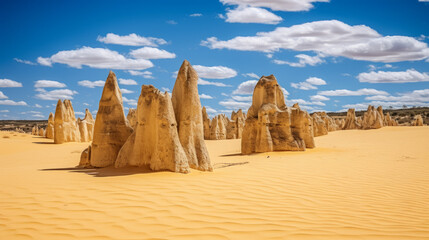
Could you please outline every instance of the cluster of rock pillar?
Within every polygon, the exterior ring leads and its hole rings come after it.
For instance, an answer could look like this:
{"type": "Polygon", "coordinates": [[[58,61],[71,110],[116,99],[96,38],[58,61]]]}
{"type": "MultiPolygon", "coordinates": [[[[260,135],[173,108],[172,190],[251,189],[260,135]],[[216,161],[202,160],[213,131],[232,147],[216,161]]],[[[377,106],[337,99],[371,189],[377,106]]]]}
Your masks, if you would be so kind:
{"type": "Polygon", "coordinates": [[[143,85],[136,110],[130,111],[126,119],[123,110],[122,96],[114,73],[110,72],[104,87],[95,122],[93,142],[82,154],[79,166],[84,167],[106,167],[110,166],[121,167],[130,166],[149,167],[152,171],[165,170],[183,173],[189,172],[191,168],[203,171],[212,171],[212,167],[207,149],[204,140],[203,120],[200,100],[197,87],[198,75],[189,62],[185,60],[180,68],[171,96],[167,92],[163,93],[151,85],[143,85]]]}
{"type": "Polygon", "coordinates": [[[209,118],[205,107],[203,107],[202,111],[204,130],[204,139],[209,140],[235,139],[241,139],[246,116],[240,108],[237,112],[233,111],[231,115],[231,120],[226,115],[222,114],[217,115],[212,119],[209,118]]]}
{"type": "Polygon", "coordinates": [[[383,109],[380,105],[377,109],[373,106],[369,105],[367,110],[362,117],[356,117],[355,109],[348,109],[347,116],[346,115],[344,126],[342,126],[342,130],[359,129],[378,129],[384,126],[398,126],[398,122],[392,118],[388,112],[385,116],[383,113],[383,109]]]}

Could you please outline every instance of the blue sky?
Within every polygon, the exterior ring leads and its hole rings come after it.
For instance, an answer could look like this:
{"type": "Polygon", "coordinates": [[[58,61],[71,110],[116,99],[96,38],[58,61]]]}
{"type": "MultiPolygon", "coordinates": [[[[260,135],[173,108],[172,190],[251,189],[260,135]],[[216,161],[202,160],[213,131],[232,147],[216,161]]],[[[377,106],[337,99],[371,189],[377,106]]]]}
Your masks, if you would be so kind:
{"type": "Polygon", "coordinates": [[[103,85],[109,70],[113,70],[118,77],[123,94],[125,108],[135,108],[142,84],[150,84],[162,90],[171,91],[175,81],[175,74],[184,59],[188,59],[200,75],[199,91],[202,105],[206,106],[211,116],[241,108],[246,111],[250,105],[252,89],[260,76],[274,74],[283,88],[289,106],[296,102],[309,111],[341,111],[350,107],[365,109],[368,104],[397,108],[405,106],[429,106],[429,2],[420,0],[371,1],[309,0],[296,1],[288,0],[269,1],[255,0],[168,1],[25,1],[0,1],[0,119],[47,119],[50,112],[54,112],[57,99],[71,98],[76,115],[81,118],[86,107],[96,113],[103,85]]]}

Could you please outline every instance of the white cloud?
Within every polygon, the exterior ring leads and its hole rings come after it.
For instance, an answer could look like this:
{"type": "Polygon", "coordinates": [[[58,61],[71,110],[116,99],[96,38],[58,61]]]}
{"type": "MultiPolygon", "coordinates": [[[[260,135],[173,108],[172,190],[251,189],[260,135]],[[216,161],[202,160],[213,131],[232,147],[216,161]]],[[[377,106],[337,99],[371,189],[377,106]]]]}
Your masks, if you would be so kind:
{"type": "Polygon", "coordinates": [[[377,66],[373,64],[369,64],[371,65],[368,65],[369,70],[372,71],[379,69],[386,68],[394,68],[393,65],[389,64],[385,64],[382,66],[377,66]]]}
{"type": "Polygon", "coordinates": [[[260,78],[257,74],[253,73],[246,73],[241,75],[244,75],[242,76],[254,78],[256,79],[259,79],[260,78]]]}
{"type": "Polygon", "coordinates": [[[4,105],[17,106],[27,106],[27,103],[23,101],[16,102],[12,100],[0,100],[0,105],[4,105]]]}
{"type": "Polygon", "coordinates": [[[200,13],[194,13],[189,15],[191,17],[199,17],[204,16],[200,13]]]}
{"type": "Polygon", "coordinates": [[[179,23],[177,21],[173,20],[169,20],[165,22],[168,24],[172,25],[176,25],[179,23]]]}
{"type": "Polygon", "coordinates": [[[235,23],[253,23],[272,24],[276,24],[280,23],[283,19],[279,16],[276,15],[265,9],[256,7],[238,7],[234,9],[228,9],[226,15],[226,22],[235,23]]]}
{"type": "Polygon", "coordinates": [[[168,92],[170,94],[171,94],[171,90],[168,88],[164,87],[160,88],[163,90],[161,91],[168,92]]]}
{"type": "Polygon", "coordinates": [[[199,77],[203,78],[212,79],[222,79],[235,77],[238,73],[236,71],[230,68],[223,66],[214,66],[210,67],[198,65],[194,65],[193,67],[197,72],[199,76],[199,77]]]}
{"type": "Polygon", "coordinates": [[[422,72],[422,73],[417,71],[413,69],[409,69],[405,71],[391,72],[382,71],[374,72],[374,71],[367,73],[361,73],[357,76],[360,82],[379,83],[396,83],[419,82],[425,82],[429,81],[429,75],[426,73],[422,72]]]}
{"type": "Polygon", "coordinates": [[[231,98],[234,100],[238,101],[247,102],[251,102],[252,100],[252,96],[232,96],[231,98]]]}
{"type": "Polygon", "coordinates": [[[329,0],[267,0],[219,0],[225,5],[246,5],[256,7],[262,7],[269,8],[275,11],[307,11],[314,7],[312,3],[317,2],[329,2],[329,0]]]}
{"type": "Polygon", "coordinates": [[[364,88],[365,89],[353,90],[342,89],[336,90],[320,91],[319,90],[318,95],[331,96],[356,96],[375,95],[389,95],[387,92],[374,89],[370,89],[364,88]]]}
{"type": "Polygon", "coordinates": [[[201,94],[199,95],[201,99],[213,99],[213,97],[209,95],[203,94],[201,94]]]}
{"type": "Polygon", "coordinates": [[[298,62],[291,62],[279,60],[274,60],[272,61],[276,64],[284,64],[288,65],[292,67],[304,67],[308,65],[313,66],[315,66],[324,62],[325,62],[321,57],[321,55],[311,56],[304,54],[299,54],[295,56],[295,57],[299,59],[298,62]]]}
{"type": "Polygon", "coordinates": [[[41,114],[33,114],[32,117],[41,118],[45,118],[45,116],[41,114]]]}
{"type": "Polygon", "coordinates": [[[4,94],[1,90],[0,93],[0,99],[6,99],[9,98],[5,95],[4,94]]]}
{"type": "Polygon", "coordinates": [[[133,49],[130,53],[131,56],[138,59],[169,59],[174,58],[177,56],[173,53],[171,53],[165,50],[160,49],[151,47],[144,47],[134,50],[133,49]]]}
{"type": "Polygon", "coordinates": [[[310,99],[313,101],[326,101],[330,100],[330,99],[324,96],[320,95],[312,95],[314,96],[310,96],[310,99]]]}
{"type": "Polygon", "coordinates": [[[298,103],[300,105],[310,105],[325,106],[326,104],[320,101],[308,101],[301,99],[289,99],[291,100],[286,100],[286,104],[289,105],[294,105],[292,104],[298,103]]]}
{"type": "Polygon", "coordinates": [[[223,83],[219,82],[215,82],[203,80],[204,79],[199,78],[198,81],[198,85],[211,85],[219,87],[231,87],[231,85],[227,85],[223,83]]]}
{"type": "Polygon", "coordinates": [[[401,93],[397,94],[397,96],[385,95],[382,96],[378,95],[366,97],[365,100],[382,101],[399,102],[403,103],[412,102],[429,102],[429,89],[422,89],[420,90],[415,90],[411,92],[401,93]]]}
{"type": "Polygon", "coordinates": [[[213,114],[217,113],[217,110],[214,109],[208,106],[205,106],[207,114],[208,113],[209,114],[213,114]]]}
{"type": "Polygon", "coordinates": [[[34,87],[37,88],[61,88],[66,87],[66,84],[57,81],[47,80],[37,80],[35,83],[34,87]]]}
{"type": "Polygon", "coordinates": [[[23,60],[18,58],[14,58],[15,61],[17,62],[26,64],[31,65],[36,65],[36,63],[26,60],[23,60]]]}
{"type": "Polygon", "coordinates": [[[87,103],[83,103],[84,106],[89,106],[91,105],[87,103]]]}
{"type": "Polygon", "coordinates": [[[122,94],[128,94],[133,93],[135,92],[127,89],[121,88],[123,89],[120,89],[122,94]]]}
{"type": "Polygon", "coordinates": [[[313,90],[318,88],[315,86],[322,85],[326,85],[326,83],[323,79],[315,77],[311,77],[307,79],[305,80],[307,81],[296,83],[291,83],[291,86],[294,88],[304,90],[313,90]]]}
{"type": "Polygon", "coordinates": [[[119,81],[120,84],[125,85],[138,85],[138,84],[135,80],[131,79],[126,79],[120,78],[119,81]]]}
{"type": "Polygon", "coordinates": [[[78,81],[78,85],[85,87],[91,88],[98,87],[103,87],[105,85],[105,81],[101,80],[96,81],[82,80],[83,81],[78,81]]]}
{"type": "Polygon", "coordinates": [[[248,81],[247,81],[240,83],[236,90],[233,91],[233,94],[242,95],[252,95],[255,87],[258,81],[256,80],[250,80],[248,81]]]}
{"type": "Polygon", "coordinates": [[[0,79],[0,87],[4,87],[2,88],[9,87],[22,87],[22,83],[18,82],[8,79],[0,79]]]}
{"type": "Polygon", "coordinates": [[[60,89],[49,91],[45,91],[47,90],[39,88],[35,90],[39,92],[39,93],[35,95],[36,98],[44,100],[52,100],[56,101],[59,99],[73,99],[73,95],[78,94],[78,92],[73,90],[67,89],[60,89]]]}
{"type": "Polygon", "coordinates": [[[75,116],[76,115],[84,116],[86,114],[82,112],[75,112],[75,116]]]}
{"type": "Polygon", "coordinates": [[[228,109],[247,109],[251,106],[251,102],[240,102],[230,99],[228,100],[220,101],[219,104],[227,108],[228,109]]]}
{"type": "Polygon", "coordinates": [[[153,67],[153,63],[146,59],[137,59],[127,58],[115,51],[110,50],[105,48],[99,48],[83,47],[76,50],[61,51],[55,54],[48,58],[44,58],[40,57],[38,60],[39,63],[43,65],[50,66],[54,63],[58,63],[67,64],[68,66],[80,69],[84,65],[92,68],[105,69],[135,70],[142,70],[148,68],[153,67]]]}
{"type": "Polygon", "coordinates": [[[41,105],[37,104],[36,103],[34,107],[39,108],[43,108],[41,105]]]}
{"type": "Polygon", "coordinates": [[[127,72],[132,75],[135,76],[142,76],[144,78],[149,79],[153,79],[154,77],[152,76],[152,72],[148,71],[141,72],[141,71],[132,70],[128,70],[127,72]]]}
{"type": "Polygon", "coordinates": [[[10,111],[8,110],[0,110],[1,113],[8,113],[10,111]]]}
{"type": "Polygon", "coordinates": [[[282,49],[300,51],[312,51],[329,56],[340,56],[352,59],[379,62],[394,62],[418,60],[429,58],[429,49],[426,43],[419,41],[414,38],[405,36],[382,36],[377,32],[369,27],[362,25],[351,26],[335,19],[328,21],[318,21],[306,23],[289,27],[279,27],[270,32],[260,32],[253,36],[239,36],[226,41],[219,40],[215,37],[208,38],[207,40],[201,42],[202,45],[214,49],[229,49],[245,51],[258,51],[268,53],[276,52],[282,49]]]}
{"type": "Polygon", "coordinates": [[[137,106],[137,100],[133,99],[129,99],[125,97],[122,97],[123,102],[127,103],[128,105],[137,106]]]}
{"type": "Polygon", "coordinates": [[[97,41],[109,44],[113,44],[129,46],[158,46],[158,44],[162,45],[168,43],[163,39],[159,38],[147,37],[143,37],[138,35],[134,33],[128,35],[122,36],[111,33],[109,33],[104,37],[98,36],[97,41]]]}

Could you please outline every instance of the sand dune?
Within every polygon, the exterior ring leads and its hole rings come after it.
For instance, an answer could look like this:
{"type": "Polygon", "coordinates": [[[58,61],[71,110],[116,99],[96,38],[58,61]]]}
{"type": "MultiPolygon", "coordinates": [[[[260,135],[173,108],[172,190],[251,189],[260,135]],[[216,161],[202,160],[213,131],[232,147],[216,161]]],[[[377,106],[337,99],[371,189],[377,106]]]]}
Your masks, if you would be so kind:
{"type": "Polygon", "coordinates": [[[169,172],[150,173],[143,169],[134,168],[116,169],[112,168],[79,170],[72,168],[78,164],[81,151],[89,144],[81,143],[51,144],[52,140],[23,134],[0,133],[0,239],[247,239],[429,239],[429,232],[429,127],[386,127],[381,129],[366,131],[353,130],[332,132],[324,136],[315,138],[317,148],[301,152],[280,152],[257,154],[246,156],[240,155],[240,140],[206,141],[215,172],[192,171],[189,175],[169,172]]]}

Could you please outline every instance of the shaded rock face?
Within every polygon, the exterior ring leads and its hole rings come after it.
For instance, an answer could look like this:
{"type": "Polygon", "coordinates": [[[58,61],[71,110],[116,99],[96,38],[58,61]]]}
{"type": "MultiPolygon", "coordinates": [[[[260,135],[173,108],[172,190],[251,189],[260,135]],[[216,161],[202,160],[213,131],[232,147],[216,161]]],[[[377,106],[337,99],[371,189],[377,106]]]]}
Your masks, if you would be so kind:
{"type": "Polygon", "coordinates": [[[355,109],[348,109],[347,115],[344,123],[343,130],[358,129],[362,128],[361,127],[361,125],[359,124],[355,114],[355,109]]]}
{"type": "Polygon", "coordinates": [[[137,121],[136,127],[119,152],[118,156],[115,163],[115,167],[134,166],[148,166],[152,170],[169,170],[175,172],[185,173],[189,172],[188,158],[180,142],[177,127],[174,111],[169,94],[166,92],[164,94],[154,87],[150,85],[143,85],[138,102],[137,121]]]}
{"type": "Polygon", "coordinates": [[[43,128],[40,128],[39,131],[38,135],[44,137],[45,136],[45,132],[43,128]]]}
{"type": "Polygon", "coordinates": [[[54,122],[54,143],[59,144],[67,142],[80,142],[80,135],[76,120],[74,111],[70,100],[64,100],[64,102],[58,100],[55,113],[54,122]]]}
{"type": "Polygon", "coordinates": [[[77,167],[84,168],[88,168],[92,167],[90,162],[91,150],[91,145],[89,145],[81,154],[81,156],[79,164],[77,167]]]}
{"type": "Polygon", "coordinates": [[[321,119],[325,122],[325,125],[328,131],[329,132],[338,130],[338,127],[334,119],[327,115],[326,112],[321,112],[320,115],[321,119]]]}
{"type": "Polygon", "coordinates": [[[49,139],[54,139],[54,116],[52,112],[51,112],[48,119],[48,124],[46,128],[46,137],[49,139]]]}
{"type": "Polygon", "coordinates": [[[92,141],[93,137],[93,133],[94,125],[95,122],[91,114],[87,108],[85,111],[85,116],[83,120],[82,121],[79,117],[78,119],[78,123],[80,135],[80,141],[83,142],[87,142],[92,141]]]}
{"type": "Polygon", "coordinates": [[[314,135],[315,137],[320,136],[327,135],[328,133],[328,129],[325,120],[323,120],[321,116],[317,113],[313,113],[312,115],[313,123],[314,135]]]}
{"type": "Polygon", "coordinates": [[[261,77],[254,89],[252,104],[248,111],[242,136],[241,147],[242,145],[242,154],[250,154],[256,152],[285,151],[288,150],[300,151],[305,150],[307,141],[310,147],[314,147],[314,141],[312,138],[312,129],[311,119],[308,113],[297,108],[288,108],[285,103],[284,95],[275,77],[272,75],[261,77]]]}
{"type": "Polygon", "coordinates": [[[210,125],[211,121],[208,115],[205,107],[203,107],[202,110],[203,125],[204,131],[204,139],[209,140],[210,138],[210,125]]]}
{"type": "Polygon", "coordinates": [[[192,168],[204,171],[212,171],[212,167],[207,149],[204,140],[204,130],[200,98],[199,98],[197,82],[198,80],[198,76],[196,72],[192,67],[189,62],[185,60],[179,70],[175,84],[172,93],[172,102],[178,129],[179,137],[181,143],[189,161],[189,166],[192,168]]]}
{"type": "Polygon", "coordinates": [[[216,116],[211,120],[210,133],[210,139],[213,140],[222,140],[227,139],[227,126],[226,126],[228,123],[229,122],[223,114],[221,114],[216,116]]]}
{"type": "Polygon", "coordinates": [[[384,118],[384,126],[398,126],[398,125],[397,121],[392,118],[391,117],[389,113],[386,113],[385,117],[384,118]]]}
{"type": "Polygon", "coordinates": [[[345,120],[343,119],[335,119],[335,122],[338,128],[338,130],[339,130],[343,129],[345,124],[345,120]]]}
{"type": "Polygon", "coordinates": [[[369,105],[367,110],[368,111],[364,113],[364,116],[362,120],[362,129],[377,129],[383,127],[383,123],[384,121],[383,119],[384,115],[383,115],[381,107],[379,107],[381,110],[381,115],[379,109],[376,110],[374,106],[369,105]]]}
{"type": "Polygon", "coordinates": [[[90,156],[90,164],[95,167],[106,167],[114,164],[119,151],[127,139],[133,131],[126,118],[125,118],[121,93],[117,81],[116,76],[111,70],[106,81],[100,101],[93,132],[93,139],[90,156]]]}
{"type": "Polygon", "coordinates": [[[246,119],[245,115],[240,108],[235,114],[234,110],[231,115],[231,121],[235,122],[236,134],[235,132],[236,138],[242,138],[242,134],[244,127],[245,123],[245,119],[246,119]]]}
{"type": "Polygon", "coordinates": [[[127,119],[129,122],[130,126],[134,129],[135,129],[137,121],[137,116],[136,109],[134,109],[130,108],[128,113],[127,115],[127,119]]]}
{"type": "Polygon", "coordinates": [[[412,124],[414,126],[423,126],[423,119],[421,115],[416,115],[412,124]]]}

